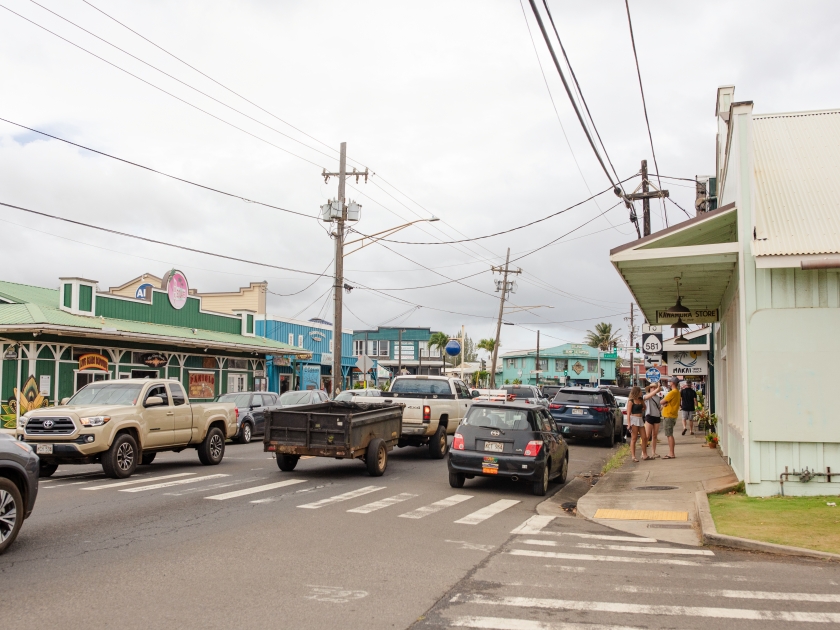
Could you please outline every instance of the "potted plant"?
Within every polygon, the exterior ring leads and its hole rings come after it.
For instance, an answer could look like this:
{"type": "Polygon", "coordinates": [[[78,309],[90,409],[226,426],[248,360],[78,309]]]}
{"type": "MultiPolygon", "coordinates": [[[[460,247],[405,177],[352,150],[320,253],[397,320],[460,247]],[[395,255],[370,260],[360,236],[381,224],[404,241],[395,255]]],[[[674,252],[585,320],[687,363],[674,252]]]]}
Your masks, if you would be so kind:
{"type": "Polygon", "coordinates": [[[713,432],[706,435],[706,439],[707,445],[711,448],[716,449],[719,441],[719,436],[713,432]]]}

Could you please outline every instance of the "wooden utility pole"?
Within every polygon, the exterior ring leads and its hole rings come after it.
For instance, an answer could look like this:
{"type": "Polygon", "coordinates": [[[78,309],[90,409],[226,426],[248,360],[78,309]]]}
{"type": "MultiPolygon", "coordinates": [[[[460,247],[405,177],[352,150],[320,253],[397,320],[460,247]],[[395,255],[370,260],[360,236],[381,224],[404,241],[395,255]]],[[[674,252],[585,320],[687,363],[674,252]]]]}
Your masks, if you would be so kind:
{"type": "Polygon", "coordinates": [[[630,385],[635,386],[635,357],[634,334],[634,303],[631,302],[630,321],[629,343],[630,349],[630,385]]]}
{"type": "Polygon", "coordinates": [[[626,195],[626,199],[632,201],[641,200],[643,203],[643,236],[649,236],[651,232],[650,213],[650,198],[664,198],[669,197],[669,190],[658,190],[648,179],[647,160],[641,160],[641,176],[642,180],[640,184],[632,194],[626,195]],[[649,190],[651,186],[655,189],[653,191],[649,190]]]}
{"type": "Polygon", "coordinates": [[[537,335],[536,358],[536,368],[535,372],[536,376],[536,386],[539,387],[540,369],[540,332],[541,331],[537,330],[537,335]]]}
{"type": "Polygon", "coordinates": [[[492,271],[504,274],[500,285],[497,280],[497,291],[501,292],[498,318],[494,345],[491,359],[492,361],[490,368],[491,373],[490,378],[490,388],[496,388],[495,376],[498,353],[500,342],[500,335],[506,295],[511,292],[512,284],[508,284],[508,274],[521,274],[522,270],[511,271],[509,268],[510,248],[507,248],[506,260],[504,268],[498,267],[492,267],[492,271]]]}

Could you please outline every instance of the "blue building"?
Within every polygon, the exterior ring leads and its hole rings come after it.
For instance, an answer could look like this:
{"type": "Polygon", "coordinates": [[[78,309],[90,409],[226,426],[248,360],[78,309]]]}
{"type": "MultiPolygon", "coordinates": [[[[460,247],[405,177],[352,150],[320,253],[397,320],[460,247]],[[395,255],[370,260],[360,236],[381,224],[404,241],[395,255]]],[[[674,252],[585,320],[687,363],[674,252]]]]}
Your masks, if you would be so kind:
{"type": "MultiPolygon", "coordinates": [[[[303,321],[287,318],[268,316],[263,320],[256,320],[256,335],[264,337],[307,350],[310,354],[302,358],[291,358],[283,356],[276,356],[266,362],[266,374],[269,391],[281,393],[296,389],[321,389],[332,392],[332,361],[334,348],[331,323],[321,320],[303,321]]],[[[344,330],[342,336],[342,389],[345,389],[350,381],[349,376],[356,363],[353,353],[353,331],[344,330]]]]}
{"type": "Polygon", "coordinates": [[[616,354],[600,352],[595,348],[582,344],[565,344],[540,350],[539,369],[536,364],[536,350],[524,350],[505,353],[501,357],[501,383],[511,383],[518,381],[524,384],[536,384],[538,368],[540,384],[581,385],[588,385],[600,377],[600,384],[616,384],[616,354]]]}

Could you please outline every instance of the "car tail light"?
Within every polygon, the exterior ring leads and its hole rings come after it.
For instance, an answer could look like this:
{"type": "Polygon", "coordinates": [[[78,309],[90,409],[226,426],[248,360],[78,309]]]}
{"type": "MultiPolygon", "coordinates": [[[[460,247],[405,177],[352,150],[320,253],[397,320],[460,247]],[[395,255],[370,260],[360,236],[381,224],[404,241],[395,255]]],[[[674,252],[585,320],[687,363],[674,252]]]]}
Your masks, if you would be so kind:
{"type": "Polygon", "coordinates": [[[597,406],[590,408],[594,411],[599,412],[604,412],[604,413],[609,411],[608,407],[597,406]]]}
{"type": "Polygon", "coordinates": [[[512,401],[515,400],[516,396],[515,394],[509,394],[508,397],[508,401],[512,401]]]}
{"type": "Polygon", "coordinates": [[[431,418],[431,411],[430,406],[424,404],[423,409],[423,422],[430,422],[431,418]]]}
{"type": "Polygon", "coordinates": [[[463,450],[465,449],[463,436],[459,433],[455,433],[453,437],[452,447],[451,448],[455,450],[463,450]]]}
{"type": "Polygon", "coordinates": [[[563,405],[556,403],[551,403],[548,407],[552,410],[556,410],[561,411],[565,410],[565,405],[563,405]]]}
{"type": "Polygon", "coordinates": [[[529,399],[525,399],[525,403],[527,404],[531,404],[531,400],[529,399]]]}
{"type": "Polygon", "coordinates": [[[524,453],[525,456],[535,457],[539,454],[544,442],[535,440],[536,441],[530,441],[526,447],[524,453]]]}
{"type": "Polygon", "coordinates": [[[239,416],[239,408],[237,407],[235,407],[235,418],[238,422],[239,416]]]}

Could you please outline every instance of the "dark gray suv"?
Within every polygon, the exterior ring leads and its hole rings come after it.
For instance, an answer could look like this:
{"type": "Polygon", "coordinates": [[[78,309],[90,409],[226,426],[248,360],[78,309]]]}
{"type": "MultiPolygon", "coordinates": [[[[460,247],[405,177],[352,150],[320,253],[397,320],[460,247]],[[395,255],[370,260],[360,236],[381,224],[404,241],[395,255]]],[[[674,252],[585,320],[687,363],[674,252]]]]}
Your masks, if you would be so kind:
{"type": "Polygon", "coordinates": [[[241,444],[247,444],[251,441],[252,437],[264,434],[264,414],[265,408],[277,405],[279,396],[270,392],[239,392],[226,394],[217,397],[217,402],[234,402],[238,411],[238,430],[233,440],[241,444]]]}
{"type": "Polygon", "coordinates": [[[6,551],[16,538],[23,522],[32,512],[38,491],[39,459],[30,446],[24,442],[16,440],[8,434],[0,434],[0,554],[6,551]]]}

